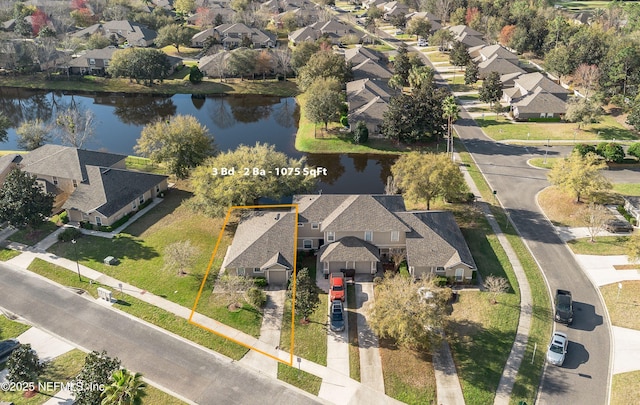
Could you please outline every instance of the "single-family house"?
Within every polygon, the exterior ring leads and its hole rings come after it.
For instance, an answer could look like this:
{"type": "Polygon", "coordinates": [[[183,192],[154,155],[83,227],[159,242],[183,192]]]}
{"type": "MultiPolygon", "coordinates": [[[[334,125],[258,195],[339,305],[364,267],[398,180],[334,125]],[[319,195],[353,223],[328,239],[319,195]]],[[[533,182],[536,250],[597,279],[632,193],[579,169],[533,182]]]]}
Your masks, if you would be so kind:
{"type": "Polygon", "coordinates": [[[6,177],[10,171],[17,167],[18,162],[21,160],[20,154],[11,153],[0,157],[0,185],[3,184],[6,177]]]}
{"type": "Polygon", "coordinates": [[[623,196],[624,202],[624,207],[627,212],[635,219],[635,225],[640,227],[640,197],[634,196],[623,196]]]}
{"type": "Polygon", "coordinates": [[[114,46],[109,46],[105,48],[90,50],[68,62],[67,67],[69,74],[81,74],[104,75],[111,59],[113,58],[113,54],[119,49],[114,46]]]}
{"type": "Polygon", "coordinates": [[[288,38],[294,45],[301,42],[308,41],[314,41],[321,37],[325,37],[331,41],[334,45],[340,43],[341,39],[346,36],[354,36],[362,40],[363,35],[360,31],[356,31],[349,25],[334,19],[328,20],[330,21],[317,22],[306,27],[298,29],[289,34],[288,38]]]}
{"type": "Polygon", "coordinates": [[[347,82],[346,86],[346,90],[348,109],[348,119],[351,125],[355,125],[359,120],[365,122],[370,134],[378,134],[382,125],[384,117],[384,113],[388,110],[388,106],[391,96],[391,91],[384,80],[363,79],[347,82]]]}
{"type": "Polygon", "coordinates": [[[390,70],[378,63],[372,60],[367,58],[362,62],[352,66],[353,79],[357,80],[366,78],[381,79],[387,80],[393,76],[393,74],[390,70]]]}
{"type": "Polygon", "coordinates": [[[136,211],[140,205],[167,190],[167,176],[127,170],[125,164],[125,155],[86,150],[77,148],[48,144],[18,157],[17,165],[21,170],[36,176],[39,184],[46,190],[52,190],[56,195],[58,200],[62,200],[62,209],[66,210],[71,221],[88,222],[97,225],[111,225],[126,215],[136,211]]]}
{"type": "Polygon", "coordinates": [[[545,75],[539,72],[533,72],[535,73],[521,74],[513,81],[513,87],[505,89],[503,92],[503,99],[508,103],[509,103],[535,91],[535,89],[539,87],[566,102],[570,92],[560,85],[550,79],[545,75]]]}
{"type": "Polygon", "coordinates": [[[224,24],[208,29],[194,35],[191,41],[193,47],[203,47],[205,43],[209,38],[213,38],[226,49],[234,49],[243,46],[251,45],[255,48],[270,48],[275,46],[276,42],[276,38],[270,33],[254,28],[249,27],[241,23],[224,24]]]}
{"type": "Polygon", "coordinates": [[[118,42],[127,44],[131,46],[146,47],[151,46],[157,36],[157,32],[146,27],[136,22],[125,20],[118,20],[114,21],[110,21],[95,24],[71,34],[72,37],[89,37],[95,33],[99,33],[107,37],[115,36],[118,42]]]}
{"type": "Polygon", "coordinates": [[[491,58],[481,62],[478,65],[478,76],[481,80],[485,78],[492,72],[496,72],[502,75],[513,73],[526,73],[523,69],[509,60],[501,58],[494,54],[491,58]]]}
{"type": "Polygon", "coordinates": [[[340,195],[320,194],[316,195],[298,195],[293,197],[293,204],[297,204],[298,216],[296,220],[295,210],[282,210],[268,209],[249,212],[241,218],[231,245],[226,252],[221,271],[232,274],[267,278],[269,283],[284,285],[293,270],[295,250],[316,252],[317,270],[327,274],[351,268],[355,273],[373,275],[382,269],[382,263],[389,261],[392,254],[405,251],[411,274],[418,278],[430,275],[443,275],[456,282],[469,282],[473,279],[476,266],[452,214],[448,212],[436,211],[408,212],[405,208],[404,201],[400,195],[340,195]],[[294,244],[294,230],[297,230],[297,239],[294,244]]]}
{"type": "Polygon", "coordinates": [[[345,49],[344,53],[345,61],[353,65],[357,65],[367,60],[371,60],[382,65],[386,65],[388,61],[385,55],[377,51],[370,48],[364,47],[360,45],[357,45],[353,48],[345,49]]]}
{"type": "Polygon", "coordinates": [[[199,27],[206,27],[214,25],[214,21],[218,20],[220,23],[231,23],[237,12],[231,8],[229,3],[210,3],[207,7],[199,8],[198,7],[197,12],[187,18],[187,22],[191,25],[199,27]]]}
{"type": "Polygon", "coordinates": [[[537,87],[534,91],[510,103],[512,116],[517,120],[527,120],[533,118],[551,118],[562,117],[566,112],[567,107],[565,101],[548,92],[541,87],[537,87]]]}
{"type": "Polygon", "coordinates": [[[362,2],[362,6],[366,9],[370,8],[371,7],[377,7],[387,2],[387,0],[365,0],[362,2]]]}
{"type": "Polygon", "coordinates": [[[423,18],[427,20],[431,24],[431,28],[430,32],[432,33],[441,29],[442,27],[441,23],[439,18],[433,14],[429,12],[424,11],[422,12],[411,12],[406,14],[405,17],[407,22],[415,18],[423,18]]]}
{"type": "Polygon", "coordinates": [[[396,16],[405,16],[409,11],[409,7],[405,4],[398,1],[390,1],[377,6],[383,10],[383,19],[387,21],[396,16]]]}
{"type": "Polygon", "coordinates": [[[484,45],[470,48],[469,53],[475,62],[480,63],[489,59],[496,55],[500,58],[508,60],[515,64],[519,63],[518,62],[518,56],[500,45],[496,44],[494,45],[484,45]]]}
{"type": "Polygon", "coordinates": [[[519,72],[512,72],[514,73],[509,73],[503,74],[500,76],[500,80],[503,88],[508,88],[513,87],[517,78],[524,74],[525,73],[519,72]]]}
{"type": "Polygon", "coordinates": [[[449,31],[453,34],[455,40],[464,44],[468,48],[474,47],[482,45],[487,45],[483,38],[483,34],[477,31],[476,31],[465,25],[457,25],[455,26],[448,27],[449,31]]]}

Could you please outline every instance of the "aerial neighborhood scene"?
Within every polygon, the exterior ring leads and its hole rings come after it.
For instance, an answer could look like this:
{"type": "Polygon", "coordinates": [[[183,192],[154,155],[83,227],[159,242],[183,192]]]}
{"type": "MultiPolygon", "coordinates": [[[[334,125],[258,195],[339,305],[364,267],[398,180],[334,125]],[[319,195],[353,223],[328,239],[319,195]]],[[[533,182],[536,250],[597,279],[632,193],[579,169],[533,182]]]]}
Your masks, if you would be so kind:
{"type": "Polygon", "coordinates": [[[431,405],[546,404],[624,405],[637,403],[640,390],[640,3],[634,1],[432,0],[0,0],[0,405],[243,404],[400,404],[431,405]]]}

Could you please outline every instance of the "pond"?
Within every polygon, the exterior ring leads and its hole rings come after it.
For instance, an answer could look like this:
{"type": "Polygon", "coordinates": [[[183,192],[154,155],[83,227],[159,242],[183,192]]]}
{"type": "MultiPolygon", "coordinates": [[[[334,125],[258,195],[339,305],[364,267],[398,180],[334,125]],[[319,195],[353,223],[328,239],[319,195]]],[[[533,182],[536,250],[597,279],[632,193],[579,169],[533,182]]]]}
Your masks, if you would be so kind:
{"type": "MultiPolygon", "coordinates": [[[[223,151],[234,149],[240,144],[253,145],[257,142],[273,144],[277,150],[295,158],[306,156],[310,166],[327,167],[327,175],[320,178],[316,191],[326,193],[383,193],[386,179],[390,174],[390,167],[396,159],[394,155],[332,154],[308,154],[297,151],[294,146],[300,109],[294,99],[252,95],[234,95],[201,97],[182,94],[171,96],[136,95],[122,94],[85,94],[53,92],[11,88],[0,88],[0,109],[11,121],[14,127],[9,130],[9,139],[1,148],[8,150],[18,150],[15,128],[26,120],[40,119],[44,122],[51,122],[56,113],[73,106],[81,110],[91,110],[95,116],[95,136],[82,147],[129,155],[134,153],[134,147],[143,127],[154,120],[178,114],[195,116],[212,134],[217,149],[223,151]]],[[[54,138],[53,143],[61,142],[54,138]]]]}

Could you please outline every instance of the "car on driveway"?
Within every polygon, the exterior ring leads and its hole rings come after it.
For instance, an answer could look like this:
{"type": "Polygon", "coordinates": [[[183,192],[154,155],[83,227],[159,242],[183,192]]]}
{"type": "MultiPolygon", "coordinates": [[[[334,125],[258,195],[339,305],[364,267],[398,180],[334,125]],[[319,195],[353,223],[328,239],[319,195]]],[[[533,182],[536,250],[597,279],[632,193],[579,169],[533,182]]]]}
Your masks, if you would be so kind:
{"type": "Polygon", "coordinates": [[[12,352],[20,346],[20,342],[18,340],[14,339],[10,339],[6,340],[0,341],[0,361],[3,361],[9,357],[12,352]]]}
{"type": "Polygon", "coordinates": [[[628,222],[623,220],[617,219],[611,219],[606,221],[604,225],[604,229],[609,232],[615,233],[624,232],[629,232],[633,231],[632,225],[628,222]]]}
{"type": "Polygon", "coordinates": [[[564,362],[567,351],[568,343],[568,338],[566,334],[561,332],[554,332],[547,353],[546,357],[548,362],[552,364],[557,366],[561,366],[564,362]]]}
{"type": "Polygon", "coordinates": [[[330,321],[330,330],[338,332],[344,331],[345,328],[344,313],[342,301],[336,300],[331,302],[330,321]]]}
{"type": "Polygon", "coordinates": [[[345,281],[344,277],[342,273],[330,273],[330,282],[329,297],[330,301],[338,300],[345,301],[345,281]]]}

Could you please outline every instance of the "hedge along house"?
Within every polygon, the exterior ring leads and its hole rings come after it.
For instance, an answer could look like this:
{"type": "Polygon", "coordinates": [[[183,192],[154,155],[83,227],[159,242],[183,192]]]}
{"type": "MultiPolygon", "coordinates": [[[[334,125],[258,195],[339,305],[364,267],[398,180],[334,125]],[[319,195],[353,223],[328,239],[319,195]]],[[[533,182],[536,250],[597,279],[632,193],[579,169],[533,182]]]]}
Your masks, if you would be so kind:
{"type": "Polygon", "coordinates": [[[70,221],[87,222],[100,226],[110,226],[128,214],[136,212],[140,205],[167,190],[168,184],[166,176],[127,170],[125,163],[126,156],[122,155],[81,149],[57,145],[45,145],[20,157],[17,167],[24,171],[36,176],[43,189],[54,193],[62,209],[66,210],[70,221]]]}
{"type": "Polygon", "coordinates": [[[285,284],[293,270],[294,249],[316,253],[316,269],[326,274],[338,272],[344,269],[354,269],[356,274],[376,274],[395,252],[405,252],[410,272],[414,277],[419,278],[428,274],[445,276],[456,282],[470,282],[473,278],[476,267],[462,234],[451,213],[440,211],[408,212],[400,195],[326,195],[298,195],[293,197],[293,204],[298,204],[298,219],[296,225],[293,212],[267,210],[249,214],[241,219],[232,242],[225,255],[222,270],[232,274],[253,277],[263,276],[272,284],[285,284]],[[297,241],[294,248],[294,229],[297,229],[297,241]]]}

